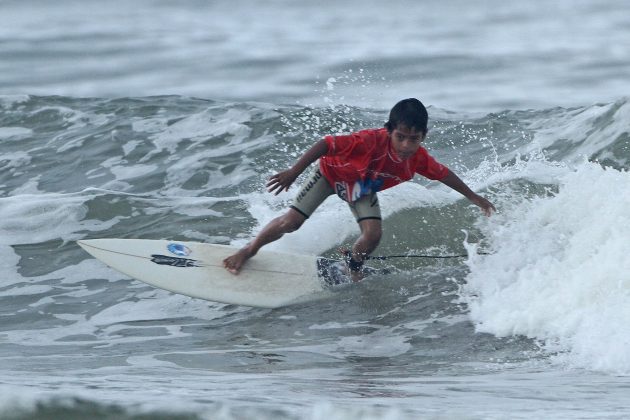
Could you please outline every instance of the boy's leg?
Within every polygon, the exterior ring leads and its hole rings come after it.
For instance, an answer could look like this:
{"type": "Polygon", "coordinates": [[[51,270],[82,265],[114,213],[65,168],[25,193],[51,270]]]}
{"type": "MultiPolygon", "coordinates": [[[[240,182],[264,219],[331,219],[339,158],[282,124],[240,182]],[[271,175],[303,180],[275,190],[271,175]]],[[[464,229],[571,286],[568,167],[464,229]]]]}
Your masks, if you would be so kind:
{"type": "Polygon", "coordinates": [[[359,272],[363,262],[364,258],[373,252],[379,244],[382,234],[382,219],[377,195],[374,193],[363,197],[350,206],[361,230],[361,234],[352,247],[350,266],[351,271],[359,272]]]}
{"type": "Polygon", "coordinates": [[[300,212],[290,208],[285,214],[274,219],[265,226],[253,240],[242,248],[235,254],[223,260],[225,269],[236,275],[245,262],[256,254],[261,247],[280,238],[286,233],[292,232],[298,229],[306,219],[300,212]]]}
{"type": "Polygon", "coordinates": [[[258,235],[250,242],[233,255],[223,260],[224,267],[233,274],[237,274],[240,269],[247,260],[255,255],[262,246],[279,239],[285,234],[297,230],[319,205],[329,196],[335,192],[319,170],[319,165],[316,165],[311,171],[301,188],[293,202],[290,209],[283,215],[274,219],[266,225],[258,235]]]}
{"type": "Polygon", "coordinates": [[[352,250],[352,257],[355,261],[360,262],[367,256],[373,252],[377,247],[380,241],[382,234],[382,223],[380,219],[366,219],[359,222],[359,225],[361,230],[361,234],[354,244],[352,250]]]}

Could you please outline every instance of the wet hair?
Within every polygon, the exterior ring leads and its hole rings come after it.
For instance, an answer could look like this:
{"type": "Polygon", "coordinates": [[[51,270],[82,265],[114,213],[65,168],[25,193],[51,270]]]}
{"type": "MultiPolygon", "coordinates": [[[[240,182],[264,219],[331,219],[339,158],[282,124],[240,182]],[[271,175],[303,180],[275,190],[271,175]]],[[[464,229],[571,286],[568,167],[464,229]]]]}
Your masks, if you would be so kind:
{"type": "Polygon", "coordinates": [[[428,129],[428,113],[424,105],[417,99],[413,98],[410,98],[399,101],[391,110],[389,116],[389,120],[385,123],[385,127],[390,133],[399,126],[398,125],[402,124],[409,128],[413,128],[426,134],[428,129]]]}

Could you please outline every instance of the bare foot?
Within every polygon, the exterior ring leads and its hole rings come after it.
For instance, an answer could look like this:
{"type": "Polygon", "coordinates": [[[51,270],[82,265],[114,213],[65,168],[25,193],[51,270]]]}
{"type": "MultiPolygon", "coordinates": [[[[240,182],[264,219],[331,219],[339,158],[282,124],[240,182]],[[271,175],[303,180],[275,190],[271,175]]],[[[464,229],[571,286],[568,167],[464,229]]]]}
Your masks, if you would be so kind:
{"type": "Polygon", "coordinates": [[[230,273],[234,274],[238,274],[241,268],[247,260],[253,256],[248,246],[245,246],[239,250],[239,251],[223,260],[223,265],[230,273]]]}

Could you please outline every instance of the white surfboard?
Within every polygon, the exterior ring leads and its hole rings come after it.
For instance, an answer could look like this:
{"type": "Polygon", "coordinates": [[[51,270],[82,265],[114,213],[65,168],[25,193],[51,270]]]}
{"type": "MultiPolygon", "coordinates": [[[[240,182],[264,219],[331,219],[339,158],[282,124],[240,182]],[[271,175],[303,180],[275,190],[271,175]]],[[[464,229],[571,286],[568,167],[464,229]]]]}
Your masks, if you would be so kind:
{"type": "Polygon", "coordinates": [[[238,275],[230,274],[223,266],[222,259],[236,252],[237,248],[224,245],[190,242],[132,239],[92,239],[78,241],[79,245],[91,255],[113,268],[135,279],[172,292],[217,302],[268,308],[274,308],[321,298],[330,293],[330,286],[347,281],[347,277],[343,275],[338,261],[315,256],[275,252],[262,250],[245,264],[238,275]]]}

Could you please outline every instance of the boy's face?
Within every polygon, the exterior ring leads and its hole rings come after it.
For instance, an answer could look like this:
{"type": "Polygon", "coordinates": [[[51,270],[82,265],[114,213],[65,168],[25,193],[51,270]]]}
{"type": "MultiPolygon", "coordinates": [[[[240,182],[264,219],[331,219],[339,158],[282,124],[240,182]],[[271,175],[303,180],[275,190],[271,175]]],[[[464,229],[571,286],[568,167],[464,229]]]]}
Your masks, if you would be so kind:
{"type": "Polygon", "coordinates": [[[405,160],[415,154],[426,137],[426,133],[422,131],[418,131],[414,128],[410,128],[403,124],[400,124],[391,131],[390,135],[392,143],[392,146],[395,152],[400,159],[405,160]]]}

